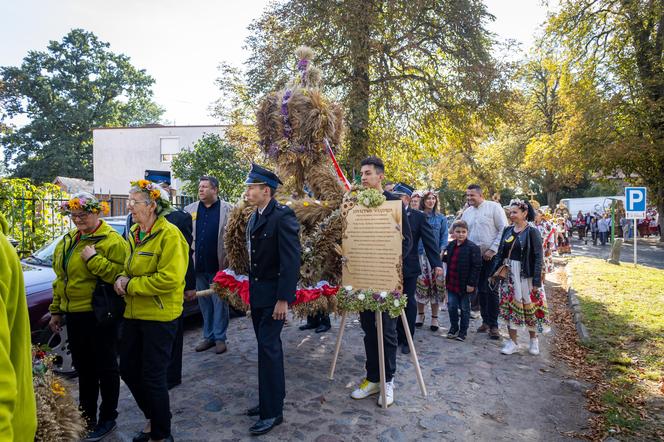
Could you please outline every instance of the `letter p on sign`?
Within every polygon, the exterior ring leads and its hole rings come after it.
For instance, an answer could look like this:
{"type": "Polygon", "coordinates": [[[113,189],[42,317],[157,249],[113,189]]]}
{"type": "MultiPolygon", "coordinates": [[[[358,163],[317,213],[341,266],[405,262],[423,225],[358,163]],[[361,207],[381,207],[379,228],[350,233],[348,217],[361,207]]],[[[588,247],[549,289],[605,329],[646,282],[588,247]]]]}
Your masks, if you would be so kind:
{"type": "Polygon", "coordinates": [[[646,187],[625,187],[625,198],[626,214],[628,219],[641,219],[645,218],[646,206],[646,187]]]}

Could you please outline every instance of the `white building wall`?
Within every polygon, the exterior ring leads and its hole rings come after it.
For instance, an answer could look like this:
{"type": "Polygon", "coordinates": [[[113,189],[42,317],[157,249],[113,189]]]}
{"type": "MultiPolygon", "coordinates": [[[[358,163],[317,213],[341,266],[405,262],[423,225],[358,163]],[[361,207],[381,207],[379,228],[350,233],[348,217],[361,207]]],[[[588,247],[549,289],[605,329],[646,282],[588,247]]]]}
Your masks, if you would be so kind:
{"type": "MultiPolygon", "coordinates": [[[[161,138],[177,139],[179,150],[190,149],[197,140],[205,133],[214,133],[223,135],[226,126],[166,126],[162,127],[104,128],[93,129],[94,192],[108,193],[117,195],[126,194],[129,188],[129,182],[135,180],[144,178],[145,170],[152,170],[171,171],[171,162],[161,162],[161,138]]],[[[173,184],[180,194],[181,183],[174,179],[173,184]]],[[[169,142],[171,149],[174,142],[169,142]]]]}

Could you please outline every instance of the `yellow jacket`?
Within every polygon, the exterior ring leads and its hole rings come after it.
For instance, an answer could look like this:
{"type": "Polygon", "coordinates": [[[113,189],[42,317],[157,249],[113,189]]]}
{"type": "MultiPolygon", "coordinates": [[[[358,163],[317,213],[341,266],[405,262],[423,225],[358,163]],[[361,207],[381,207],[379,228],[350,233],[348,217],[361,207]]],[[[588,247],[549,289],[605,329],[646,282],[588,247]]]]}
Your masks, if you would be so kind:
{"type": "Polygon", "coordinates": [[[131,228],[129,238],[130,254],[125,264],[125,270],[122,274],[131,278],[127,286],[125,318],[166,322],[174,320],[181,315],[186,272],[189,260],[189,246],[178,228],[166,220],[163,216],[159,216],[155,222],[150,232],[140,243],[136,244],[135,235],[139,228],[138,223],[131,228]]]}
{"type": "Polygon", "coordinates": [[[53,300],[49,308],[52,313],[71,312],[83,312],[92,311],[92,295],[99,277],[107,283],[114,283],[115,279],[123,270],[123,265],[129,252],[129,246],[122,236],[101,219],[100,225],[96,231],[76,242],[78,230],[74,229],[67,233],[56,247],[53,257],[53,268],[56,274],[56,278],[53,283],[53,300]],[[81,258],[80,253],[87,245],[94,245],[97,253],[86,262],[81,258]],[[71,254],[65,265],[66,253],[71,254]]]}
{"type": "Polygon", "coordinates": [[[8,225],[0,213],[0,442],[14,442],[33,441],[37,427],[36,408],[33,386],[30,328],[22,269],[17,254],[5,236],[8,225]]]}

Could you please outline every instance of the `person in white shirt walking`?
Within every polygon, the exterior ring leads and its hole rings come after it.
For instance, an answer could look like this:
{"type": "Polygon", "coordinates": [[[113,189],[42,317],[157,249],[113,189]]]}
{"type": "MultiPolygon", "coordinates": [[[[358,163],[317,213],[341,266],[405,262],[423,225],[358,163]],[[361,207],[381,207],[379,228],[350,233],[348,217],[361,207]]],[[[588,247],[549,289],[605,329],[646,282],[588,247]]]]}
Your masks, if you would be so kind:
{"type": "Polygon", "coordinates": [[[489,333],[489,337],[496,340],[500,339],[498,324],[499,300],[497,291],[493,290],[489,285],[488,279],[494,266],[494,258],[497,253],[503,231],[508,224],[505,212],[498,202],[484,200],[481,186],[473,184],[467,187],[466,195],[468,206],[464,211],[461,218],[469,225],[469,239],[480,247],[483,259],[477,293],[482,320],[482,325],[477,329],[478,333],[489,333]]]}

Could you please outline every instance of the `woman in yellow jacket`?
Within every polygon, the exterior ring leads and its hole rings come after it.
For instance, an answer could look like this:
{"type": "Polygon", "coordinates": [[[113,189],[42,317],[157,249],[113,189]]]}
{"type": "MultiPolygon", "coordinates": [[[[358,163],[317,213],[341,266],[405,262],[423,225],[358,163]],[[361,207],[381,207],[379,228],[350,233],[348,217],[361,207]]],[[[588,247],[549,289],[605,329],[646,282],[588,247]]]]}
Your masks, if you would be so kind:
{"type": "Polygon", "coordinates": [[[53,259],[53,268],[56,274],[53,286],[53,300],[49,308],[51,315],[50,327],[55,332],[60,332],[65,315],[69,342],[73,363],[78,373],[79,385],[79,404],[88,425],[89,433],[85,440],[97,441],[115,429],[116,423],[120,381],[117,359],[117,323],[102,325],[98,323],[92,307],[93,293],[99,279],[111,285],[121,271],[128,252],[128,245],[122,236],[100,218],[101,214],[108,211],[107,203],[98,201],[92,194],[80,193],[62,205],[61,211],[69,216],[76,227],[65,235],[55,248],[53,259]],[[101,402],[97,416],[97,401],[101,393],[101,402]]]}
{"type": "Polygon", "coordinates": [[[33,442],[37,425],[35,397],[33,387],[31,353],[30,330],[22,268],[16,252],[5,236],[8,232],[8,226],[2,214],[0,214],[0,442],[33,442]]]}
{"type": "Polygon", "coordinates": [[[170,404],[167,383],[167,373],[177,327],[177,319],[182,312],[185,277],[189,259],[189,246],[178,228],[169,222],[161,215],[164,209],[169,206],[168,197],[159,186],[146,180],[132,182],[127,205],[135,224],[128,235],[130,251],[124,270],[115,283],[115,291],[125,298],[126,305],[120,356],[121,377],[127,385],[147,420],[145,427],[134,436],[133,441],[163,440],[172,441],[170,404]]]}

